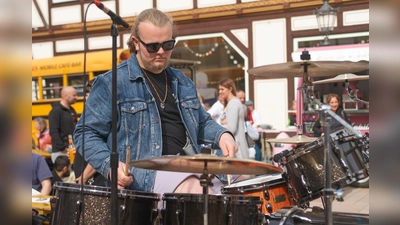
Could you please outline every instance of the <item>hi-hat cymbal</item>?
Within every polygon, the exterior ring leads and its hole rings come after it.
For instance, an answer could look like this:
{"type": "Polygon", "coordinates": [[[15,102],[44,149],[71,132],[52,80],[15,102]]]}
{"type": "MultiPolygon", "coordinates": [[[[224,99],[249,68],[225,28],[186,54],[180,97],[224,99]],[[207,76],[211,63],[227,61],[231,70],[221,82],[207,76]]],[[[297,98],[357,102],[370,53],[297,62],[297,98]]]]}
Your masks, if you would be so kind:
{"type": "Polygon", "coordinates": [[[323,80],[315,81],[314,80],[313,84],[317,84],[330,83],[345,82],[347,79],[349,82],[352,81],[367,80],[369,79],[369,75],[358,75],[347,73],[346,74],[342,74],[337,76],[333,78],[323,80]]]}
{"type": "MultiPolygon", "coordinates": [[[[307,76],[311,77],[334,76],[338,74],[349,73],[354,73],[366,70],[369,65],[367,61],[352,62],[348,61],[308,61],[309,65],[307,67],[307,76]]],[[[254,75],[262,75],[276,77],[302,77],[304,72],[304,67],[303,62],[286,62],[288,63],[274,64],[256,67],[249,69],[247,73],[254,75]]]]}
{"type": "Polygon", "coordinates": [[[284,172],[281,168],[270,165],[259,161],[234,158],[219,157],[215,155],[202,154],[191,156],[166,156],[151,158],[130,162],[129,165],[134,167],[146,169],[157,170],[180,172],[197,173],[203,173],[206,162],[207,164],[207,168],[208,174],[246,174],[250,175],[265,174],[274,174],[284,172]]]}
{"type": "Polygon", "coordinates": [[[297,135],[289,138],[271,139],[266,140],[267,142],[276,143],[283,143],[292,144],[309,143],[314,141],[318,138],[311,138],[307,136],[303,135],[297,135]]]}

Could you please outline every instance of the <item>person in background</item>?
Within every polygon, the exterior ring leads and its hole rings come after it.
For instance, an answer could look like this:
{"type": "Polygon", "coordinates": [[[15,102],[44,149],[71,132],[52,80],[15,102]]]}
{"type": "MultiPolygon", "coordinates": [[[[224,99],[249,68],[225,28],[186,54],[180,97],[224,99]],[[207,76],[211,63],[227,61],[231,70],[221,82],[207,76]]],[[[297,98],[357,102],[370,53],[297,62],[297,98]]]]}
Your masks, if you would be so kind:
{"type": "MultiPolygon", "coordinates": [[[[288,126],[295,126],[296,120],[296,112],[291,112],[290,111],[289,116],[288,126]]],[[[290,109],[291,110],[292,110],[296,111],[297,109],[297,101],[295,100],[292,101],[292,105],[290,109]]]]}
{"type": "Polygon", "coordinates": [[[240,101],[236,96],[236,87],[232,79],[227,78],[219,81],[219,93],[224,100],[225,106],[225,114],[221,118],[221,124],[234,134],[236,142],[238,143],[239,149],[235,156],[238,158],[249,159],[249,153],[248,149],[249,149],[246,138],[245,134],[244,121],[245,120],[243,104],[240,101]]]}
{"type": "Polygon", "coordinates": [[[41,193],[41,195],[50,195],[52,188],[51,182],[52,174],[46,162],[43,157],[37,154],[33,153],[32,154],[32,188],[41,193]]]}
{"type": "Polygon", "coordinates": [[[71,165],[70,161],[68,157],[63,155],[61,155],[57,157],[55,161],[54,166],[52,173],[51,186],[53,187],[55,182],[60,181],[58,182],[63,182],[63,177],[64,179],[69,177],[71,173],[71,165]]]}
{"type": "Polygon", "coordinates": [[[36,117],[34,120],[34,126],[37,131],[39,131],[40,132],[36,134],[37,140],[38,138],[39,149],[43,151],[50,152],[52,151],[52,142],[51,137],[49,133],[49,129],[47,129],[47,125],[46,120],[42,117],[36,117]]]}
{"type": "MultiPolygon", "coordinates": [[[[347,115],[340,106],[341,104],[341,100],[338,94],[328,94],[327,98],[327,102],[330,106],[332,111],[334,112],[340,117],[350,124],[350,122],[347,115]]],[[[323,132],[319,118],[315,123],[313,128],[313,132],[315,137],[319,137],[322,136],[323,132]]],[[[343,126],[340,122],[333,118],[332,118],[330,127],[331,131],[342,126],[343,126]]]]}
{"type": "Polygon", "coordinates": [[[198,98],[203,108],[204,108],[207,112],[208,108],[205,104],[204,102],[204,98],[199,94],[201,93],[196,93],[198,94],[198,98]]]}
{"type": "Polygon", "coordinates": [[[50,133],[52,141],[52,162],[54,163],[56,158],[60,155],[68,155],[68,135],[73,134],[77,121],[77,117],[75,109],[71,106],[77,101],[77,94],[75,88],[70,86],[65,86],[61,91],[61,101],[52,104],[52,109],[49,114],[49,121],[50,133]]]}
{"type": "MultiPolygon", "coordinates": [[[[214,148],[220,147],[225,157],[233,157],[237,149],[233,135],[226,129],[216,123],[200,105],[194,83],[182,72],[169,66],[169,62],[175,43],[172,17],[154,8],[143,10],[136,18],[128,42],[129,49],[132,54],[129,59],[119,64],[117,73],[118,121],[113,121],[118,124],[116,136],[118,145],[117,187],[140,191],[153,191],[160,194],[167,192],[181,191],[181,186],[190,187],[190,193],[202,193],[203,188],[199,183],[199,179],[187,173],[179,173],[135,168],[124,163],[166,155],[192,155],[200,153],[198,148],[199,144],[212,144],[214,148]],[[127,150],[131,154],[127,160],[127,150]]],[[[111,70],[96,78],[85,106],[84,112],[86,112],[85,125],[79,120],[74,133],[74,140],[77,150],[82,154],[82,144],[85,143],[85,160],[98,172],[110,181],[114,178],[111,177],[112,129],[113,122],[111,105],[112,99],[111,88],[112,74],[111,70]],[[81,140],[84,133],[85,140],[81,140]]],[[[213,186],[213,190],[220,192],[220,186],[213,186]]]]}
{"type": "Polygon", "coordinates": [[[218,123],[219,124],[221,124],[221,116],[223,115],[224,111],[224,99],[223,99],[220,94],[218,97],[218,101],[215,102],[207,112],[211,115],[212,119],[218,123]]]}
{"type": "MultiPolygon", "coordinates": [[[[258,112],[254,109],[254,105],[253,101],[249,100],[245,102],[245,106],[247,107],[247,119],[256,130],[260,127],[261,121],[261,117],[258,112]]],[[[261,151],[261,137],[260,139],[261,134],[259,134],[259,136],[257,140],[253,140],[255,141],[254,149],[255,147],[256,152],[255,156],[255,160],[260,161],[261,161],[262,156],[261,151]]]]}

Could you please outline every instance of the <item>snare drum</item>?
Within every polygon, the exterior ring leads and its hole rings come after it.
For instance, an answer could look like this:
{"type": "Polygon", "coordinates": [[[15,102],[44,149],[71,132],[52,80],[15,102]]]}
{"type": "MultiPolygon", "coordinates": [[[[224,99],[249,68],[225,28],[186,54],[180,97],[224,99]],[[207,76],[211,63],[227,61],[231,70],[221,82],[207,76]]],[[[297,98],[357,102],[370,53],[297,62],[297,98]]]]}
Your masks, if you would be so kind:
{"type": "MultiPolygon", "coordinates": [[[[297,148],[286,156],[286,161],[283,165],[285,169],[286,176],[288,180],[289,190],[292,194],[292,198],[296,205],[301,205],[322,196],[322,191],[325,185],[324,162],[324,152],[325,150],[322,138],[319,138],[313,142],[309,143],[297,148]]],[[[347,183],[349,178],[341,166],[340,160],[333,152],[331,155],[332,187],[337,188],[344,187],[347,183]]],[[[332,147],[330,151],[333,151],[332,147]]]]}
{"type": "Polygon", "coordinates": [[[275,212],[283,207],[288,207],[292,205],[290,199],[290,197],[285,180],[282,178],[281,174],[275,174],[273,175],[269,175],[259,176],[254,178],[243,180],[222,188],[221,192],[224,194],[236,194],[248,196],[255,196],[259,197],[263,202],[261,209],[263,214],[267,214],[275,212]]]}
{"type": "MultiPolygon", "coordinates": [[[[56,182],[54,185],[56,201],[53,211],[51,224],[61,224],[68,225],[83,224],[83,218],[85,225],[107,225],[111,224],[111,189],[106,187],[87,185],[83,185],[83,192],[81,192],[81,185],[79,184],[56,182]],[[82,204],[82,197],[81,193],[83,193],[83,200],[84,204],[82,204]]],[[[118,190],[118,207],[119,219],[118,224],[125,225],[125,224],[134,225],[148,225],[152,224],[158,214],[157,208],[157,204],[160,198],[159,194],[127,190],[118,190]]]]}
{"type": "MultiPolygon", "coordinates": [[[[261,215],[258,210],[258,205],[262,203],[259,197],[226,195],[208,195],[208,224],[217,225],[258,225],[261,219],[261,215]]],[[[196,194],[166,193],[162,196],[166,207],[162,211],[163,222],[167,225],[174,225],[178,224],[183,225],[203,225],[204,223],[203,219],[204,211],[204,195],[196,194]]]]}

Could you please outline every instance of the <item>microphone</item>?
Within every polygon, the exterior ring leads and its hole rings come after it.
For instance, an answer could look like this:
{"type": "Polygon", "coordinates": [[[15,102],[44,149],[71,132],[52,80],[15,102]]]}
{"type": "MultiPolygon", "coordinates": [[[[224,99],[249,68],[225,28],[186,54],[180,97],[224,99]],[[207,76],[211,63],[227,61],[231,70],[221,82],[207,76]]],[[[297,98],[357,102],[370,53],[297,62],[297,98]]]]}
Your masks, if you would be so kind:
{"type": "Polygon", "coordinates": [[[273,158],[274,162],[278,163],[281,159],[283,157],[289,153],[289,150],[287,149],[285,150],[282,151],[282,152],[275,154],[273,158]]]}
{"type": "Polygon", "coordinates": [[[108,15],[109,15],[111,19],[112,19],[114,23],[121,25],[125,28],[129,28],[129,24],[125,21],[118,15],[117,15],[109,9],[103,4],[98,0],[95,0],[93,1],[96,6],[103,11],[108,15]]]}

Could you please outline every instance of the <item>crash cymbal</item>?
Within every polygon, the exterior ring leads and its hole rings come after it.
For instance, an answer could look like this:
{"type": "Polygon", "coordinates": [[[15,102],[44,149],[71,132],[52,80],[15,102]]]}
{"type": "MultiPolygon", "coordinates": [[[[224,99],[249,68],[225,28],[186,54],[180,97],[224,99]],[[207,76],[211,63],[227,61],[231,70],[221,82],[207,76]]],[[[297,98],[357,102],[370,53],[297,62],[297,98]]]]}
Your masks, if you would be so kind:
{"type": "MultiPolygon", "coordinates": [[[[367,61],[352,62],[348,61],[308,61],[309,64],[307,68],[307,75],[310,77],[335,76],[336,75],[346,73],[353,73],[362,71],[367,69],[369,65],[367,61]]],[[[257,67],[252,68],[248,70],[248,73],[254,75],[262,75],[276,77],[302,77],[304,69],[303,62],[286,62],[288,63],[274,64],[257,67]]]]}
{"type": "Polygon", "coordinates": [[[315,81],[314,80],[313,84],[317,84],[330,83],[345,82],[347,79],[349,82],[352,81],[367,80],[369,79],[369,75],[358,75],[347,73],[346,74],[342,74],[337,76],[333,78],[323,80],[315,81]]]}
{"type": "Polygon", "coordinates": [[[309,143],[315,141],[317,138],[314,137],[312,138],[309,137],[304,135],[298,135],[288,138],[273,139],[269,139],[265,140],[268,142],[275,143],[283,143],[292,144],[309,143]]]}
{"type": "Polygon", "coordinates": [[[134,167],[146,169],[179,172],[198,173],[202,174],[206,163],[207,163],[207,168],[208,174],[246,174],[250,175],[265,174],[274,174],[283,172],[282,169],[259,161],[233,158],[220,157],[215,155],[202,154],[191,156],[166,156],[151,158],[130,162],[129,165],[134,167]]]}

